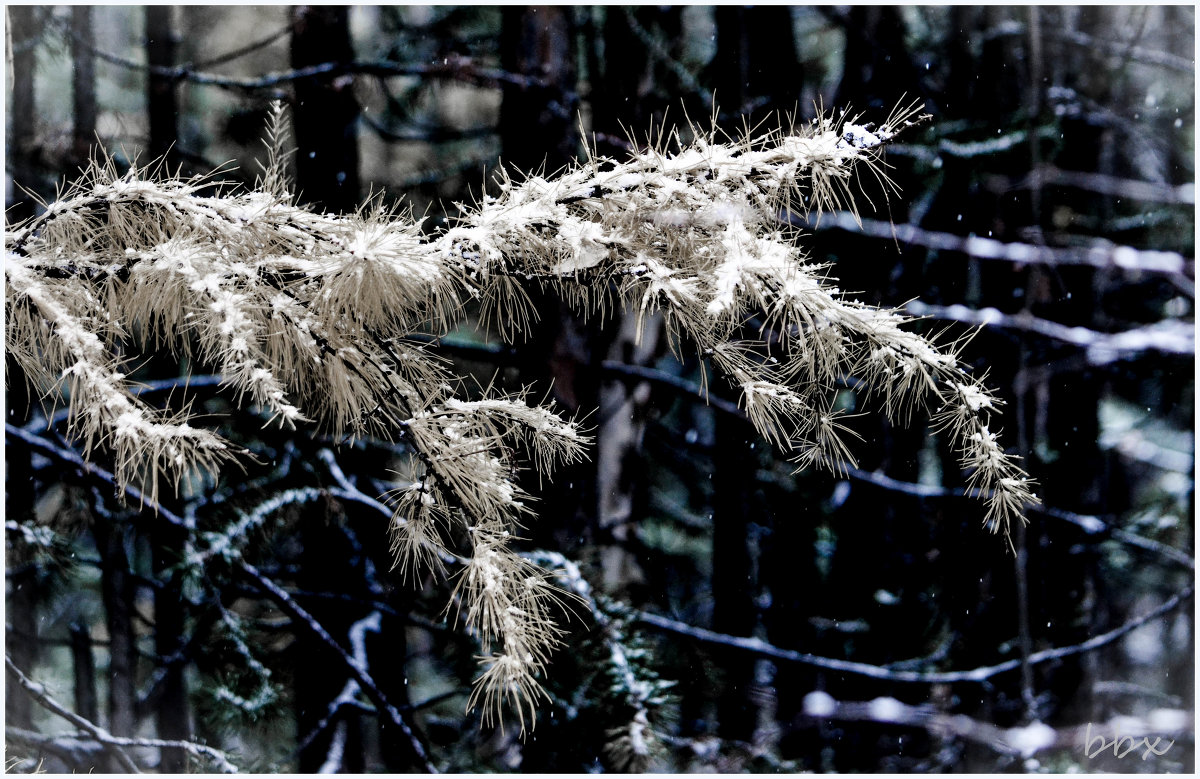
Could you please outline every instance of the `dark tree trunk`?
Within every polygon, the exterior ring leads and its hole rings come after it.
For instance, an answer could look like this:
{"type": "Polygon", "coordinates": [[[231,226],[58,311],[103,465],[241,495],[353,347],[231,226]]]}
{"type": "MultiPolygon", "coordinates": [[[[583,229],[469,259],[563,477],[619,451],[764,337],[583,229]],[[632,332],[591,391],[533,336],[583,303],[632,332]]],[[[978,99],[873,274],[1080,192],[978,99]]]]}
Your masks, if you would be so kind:
{"type": "Polygon", "coordinates": [[[743,113],[748,113],[750,124],[776,110],[788,111],[796,108],[804,75],[797,56],[790,8],[782,5],[749,6],[718,6],[715,10],[717,33],[717,54],[710,68],[710,80],[715,89],[717,102],[733,123],[740,127],[743,113]]]}
{"type": "MultiPolygon", "coordinates": [[[[6,615],[8,624],[5,647],[14,664],[26,675],[31,675],[39,655],[37,603],[38,565],[32,560],[25,566],[13,566],[17,561],[10,555],[7,563],[18,571],[8,578],[6,597],[6,615]]],[[[6,445],[7,482],[6,487],[5,517],[19,521],[33,520],[34,492],[32,463],[30,451],[19,444],[6,445]]],[[[23,691],[18,693],[10,681],[5,698],[7,724],[26,729],[32,728],[32,700],[23,691]]]]}
{"type": "Polygon", "coordinates": [[[845,25],[846,41],[843,77],[834,103],[837,107],[859,110],[888,111],[906,94],[911,99],[920,95],[914,93],[922,83],[914,68],[905,43],[905,24],[896,6],[855,6],[850,7],[845,25]]]}
{"type": "Polygon", "coordinates": [[[91,639],[87,626],[81,623],[75,623],[70,628],[70,639],[74,672],[74,691],[75,711],[89,721],[98,722],[99,713],[96,686],[96,672],[91,639]]]}
{"type": "Polygon", "coordinates": [[[524,75],[537,82],[526,86],[504,85],[498,131],[500,135],[504,161],[510,169],[528,172],[545,166],[547,172],[556,170],[576,157],[577,151],[573,130],[575,108],[565,96],[573,93],[575,79],[573,33],[570,7],[552,6],[506,7],[502,10],[500,49],[501,64],[505,70],[524,75]]]}
{"type": "MultiPolygon", "coordinates": [[[[571,36],[570,7],[503,7],[500,52],[502,66],[507,70],[539,81],[541,85],[504,87],[498,129],[501,140],[501,160],[510,171],[525,173],[544,164],[553,171],[577,156],[573,124],[551,106],[564,107],[563,95],[574,90],[573,40],[571,36]]],[[[581,323],[558,297],[543,290],[528,289],[540,317],[526,342],[516,347],[516,362],[521,382],[532,382],[540,388],[552,387],[554,398],[570,412],[588,413],[599,407],[600,365],[610,338],[594,320],[581,323]]],[[[557,516],[555,525],[541,521],[532,527],[534,544],[554,538],[550,543],[569,552],[596,531],[597,483],[596,466],[588,461],[567,468],[550,483],[538,485],[543,516],[557,516]]]]}
{"type": "MultiPolygon", "coordinates": [[[[302,548],[294,584],[300,592],[345,594],[345,584],[355,582],[358,574],[352,567],[356,552],[340,525],[344,520],[339,506],[328,499],[304,508],[298,527],[302,548]]],[[[294,699],[298,739],[306,738],[329,712],[329,706],[337,697],[349,678],[348,672],[334,651],[308,631],[298,627],[291,651],[295,659],[294,699]]],[[[334,638],[346,646],[350,627],[365,614],[361,607],[351,607],[335,598],[313,598],[300,603],[334,638]]],[[[301,773],[315,773],[326,761],[335,728],[332,724],[300,751],[298,767],[301,773]]],[[[355,757],[351,753],[355,744],[361,744],[361,724],[355,710],[340,711],[334,722],[345,722],[347,728],[343,770],[353,770],[355,757]]]]}
{"type": "MultiPolygon", "coordinates": [[[[188,740],[191,734],[187,688],[184,674],[185,662],[178,654],[184,650],[185,611],[180,574],[172,571],[180,561],[186,542],[186,529],[156,518],[152,527],[151,537],[154,553],[153,568],[160,585],[155,594],[155,647],[159,665],[165,675],[155,709],[156,728],[160,738],[171,740],[188,740]]],[[[187,767],[187,754],[181,749],[163,749],[159,771],[170,773],[183,773],[187,767]]]]}
{"type": "MultiPolygon", "coordinates": [[[[359,156],[357,134],[359,107],[354,91],[354,76],[335,72],[296,80],[293,119],[297,149],[295,157],[297,184],[301,200],[326,211],[344,213],[354,211],[360,204],[359,156]]],[[[330,62],[348,65],[355,59],[349,28],[349,8],[341,6],[295,6],[292,11],[291,64],[294,69],[330,62]]]]}
{"type": "Polygon", "coordinates": [[[72,155],[74,164],[85,164],[90,155],[90,146],[96,139],[97,108],[95,90],[95,57],[92,49],[94,37],[92,15],[93,10],[91,6],[81,5],[72,7],[71,26],[72,37],[71,48],[73,67],[72,85],[73,111],[73,132],[72,155]]]}
{"type": "Polygon", "coordinates": [[[109,713],[109,730],[114,736],[133,736],[136,729],[136,647],[132,619],[134,596],[134,584],[125,545],[126,525],[97,517],[93,530],[101,562],[101,590],[109,636],[108,695],[109,713]]]}
{"type": "MultiPolygon", "coordinates": [[[[156,74],[152,71],[147,76],[147,109],[149,124],[149,148],[151,156],[156,159],[166,157],[171,164],[178,158],[178,104],[175,81],[168,77],[156,74]]],[[[152,66],[171,68],[175,65],[176,39],[172,21],[174,10],[172,6],[145,6],[145,22],[147,61],[152,66]]]]}
{"type": "MultiPolygon", "coordinates": [[[[717,416],[713,460],[713,565],[712,574],[713,630],[742,638],[752,636],[757,623],[754,568],[750,538],[751,511],[755,493],[756,461],[751,448],[753,430],[742,420],[724,414],[717,416]]],[[[718,702],[718,735],[725,739],[750,742],[757,724],[757,706],[749,696],[754,680],[755,659],[746,653],[726,652],[722,654],[723,686],[718,702]]]]}
{"type": "Polygon", "coordinates": [[[9,119],[10,133],[8,140],[8,161],[14,184],[11,201],[6,211],[6,221],[14,223],[35,214],[34,200],[19,187],[36,188],[36,172],[32,163],[36,150],[36,112],[34,83],[37,28],[35,17],[38,9],[31,6],[14,5],[6,7],[12,44],[12,59],[9,71],[12,85],[9,119]]]}

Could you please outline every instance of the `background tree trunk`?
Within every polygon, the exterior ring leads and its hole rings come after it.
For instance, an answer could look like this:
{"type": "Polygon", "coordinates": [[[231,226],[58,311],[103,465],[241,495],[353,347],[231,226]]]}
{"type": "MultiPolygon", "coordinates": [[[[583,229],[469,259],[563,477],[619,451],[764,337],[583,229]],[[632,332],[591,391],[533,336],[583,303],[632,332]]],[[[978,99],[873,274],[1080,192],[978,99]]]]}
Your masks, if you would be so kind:
{"type": "Polygon", "coordinates": [[[714,9],[718,50],[710,69],[716,100],[723,113],[740,128],[744,120],[751,126],[775,111],[791,111],[796,109],[804,74],[798,60],[792,21],[792,9],[784,5],[767,5],[746,7],[720,5],[714,9]]]}
{"type": "Polygon", "coordinates": [[[98,517],[93,529],[101,562],[101,590],[109,636],[109,654],[107,674],[109,719],[108,728],[113,735],[132,736],[136,729],[136,646],[133,627],[132,612],[135,596],[129,559],[125,547],[126,524],[111,519],[98,517]]]}
{"type": "Polygon", "coordinates": [[[535,172],[544,166],[547,172],[553,172],[575,158],[578,148],[574,130],[574,108],[563,97],[573,92],[575,84],[572,8],[568,6],[505,6],[501,11],[500,54],[502,67],[509,72],[525,75],[540,83],[527,85],[504,84],[498,129],[503,151],[502,162],[512,170],[535,172]]]}
{"type": "Polygon", "coordinates": [[[99,722],[99,711],[96,687],[96,672],[91,637],[85,624],[78,622],[70,626],[70,639],[74,671],[74,692],[75,712],[92,722],[99,722]]]}
{"type": "MultiPolygon", "coordinates": [[[[716,421],[713,461],[713,500],[712,575],[713,629],[724,634],[745,637],[752,636],[757,625],[755,565],[750,529],[751,517],[757,515],[754,497],[757,465],[752,446],[757,436],[743,420],[721,413],[716,421]]],[[[725,739],[747,742],[751,740],[757,725],[757,705],[749,696],[754,682],[755,659],[746,653],[724,652],[720,654],[723,680],[722,691],[718,700],[718,735],[725,739]]]]}
{"type": "MultiPolygon", "coordinates": [[[[343,213],[353,211],[360,205],[359,160],[357,127],[360,108],[354,93],[354,75],[333,72],[298,80],[295,84],[295,104],[292,108],[296,145],[296,185],[302,201],[328,211],[343,213]]],[[[329,62],[348,64],[355,60],[349,27],[349,8],[342,6],[295,6],[292,12],[291,66],[298,68],[329,62]]]]}
{"type": "Polygon", "coordinates": [[[96,141],[97,108],[95,90],[95,67],[93,17],[93,7],[80,5],[71,8],[71,54],[73,66],[72,76],[73,130],[72,156],[76,164],[83,165],[89,160],[91,147],[96,141]]]}
{"type": "MultiPolygon", "coordinates": [[[[173,166],[180,157],[178,130],[178,102],[175,81],[168,77],[151,72],[147,75],[147,111],[149,122],[149,152],[154,160],[165,156],[173,166]]],[[[146,51],[148,64],[171,69],[175,64],[176,36],[173,24],[173,6],[145,6],[146,51]]]]}
{"type": "MultiPolygon", "coordinates": [[[[6,577],[6,651],[16,666],[27,675],[32,675],[39,656],[37,594],[40,564],[34,559],[23,561],[26,565],[15,565],[18,561],[11,556],[6,556],[9,565],[15,569],[15,574],[6,577]]],[[[26,447],[6,444],[5,455],[8,481],[6,487],[5,518],[17,521],[29,521],[34,519],[34,490],[31,454],[26,447]]],[[[32,728],[32,699],[10,681],[6,689],[5,702],[6,724],[26,729],[32,728]]]]}
{"type": "MultiPolygon", "coordinates": [[[[159,518],[154,520],[150,534],[154,552],[153,569],[160,586],[155,590],[155,650],[165,676],[155,706],[156,729],[160,738],[171,740],[187,740],[191,737],[190,709],[184,671],[187,659],[178,655],[184,651],[186,605],[183,597],[181,576],[177,567],[182,557],[187,537],[187,530],[159,518]]],[[[187,768],[187,753],[181,749],[163,749],[159,768],[162,773],[184,773],[187,768]]]]}
{"type": "Polygon", "coordinates": [[[37,189],[35,161],[40,155],[37,149],[37,115],[35,99],[34,77],[36,69],[36,40],[39,34],[36,18],[39,9],[32,6],[14,5],[6,7],[12,46],[12,58],[8,76],[12,79],[7,146],[8,164],[14,186],[9,198],[6,220],[12,223],[34,215],[34,200],[20,188],[37,189]]]}

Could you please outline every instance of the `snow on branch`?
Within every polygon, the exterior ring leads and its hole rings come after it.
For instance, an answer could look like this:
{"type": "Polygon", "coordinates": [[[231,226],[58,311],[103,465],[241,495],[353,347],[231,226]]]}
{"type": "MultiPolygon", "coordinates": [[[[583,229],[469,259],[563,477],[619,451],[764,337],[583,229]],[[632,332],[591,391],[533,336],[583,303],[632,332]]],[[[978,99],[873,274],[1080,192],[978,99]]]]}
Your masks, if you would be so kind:
{"type": "MultiPolygon", "coordinates": [[[[134,738],[114,736],[109,731],[74,712],[54,698],[43,685],[30,679],[17,667],[6,652],[5,658],[7,671],[17,682],[21,690],[49,712],[69,722],[77,728],[77,732],[63,735],[67,741],[83,739],[93,740],[100,744],[122,769],[131,773],[140,773],[137,766],[124,750],[130,748],[175,748],[185,750],[195,758],[206,761],[222,773],[239,773],[238,768],[230,762],[224,752],[201,743],[183,740],[171,740],[138,737],[134,738]]],[[[43,739],[55,738],[29,733],[24,740],[31,741],[44,745],[43,739]]]]}
{"type": "Polygon", "coordinates": [[[823,691],[812,691],[803,698],[804,714],[822,720],[864,721],[887,725],[922,728],[937,736],[956,738],[987,746],[1001,753],[1026,758],[1051,750],[1078,750],[1093,732],[1109,734],[1116,732],[1139,739],[1147,735],[1185,736],[1192,734],[1191,715],[1183,710],[1162,708],[1150,711],[1146,717],[1119,716],[1107,722],[1055,728],[1041,721],[1005,728],[961,714],[949,714],[928,705],[908,704],[891,697],[880,697],[865,701],[840,701],[823,691]]]}
{"type": "Polygon", "coordinates": [[[1137,249],[1133,247],[1106,244],[1088,247],[1053,247],[1013,242],[1005,242],[978,236],[963,236],[925,229],[909,223],[896,225],[888,222],[866,219],[860,220],[851,212],[839,212],[825,215],[820,222],[804,223],[807,229],[839,229],[938,250],[959,252],[974,259],[993,260],[1024,264],[1059,265],[1080,265],[1131,272],[1161,273],[1172,275],[1190,275],[1194,273],[1194,262],[1175,252],[1137,249]]]}
{"type": "MultiPolygon", "coordinates": [[[[136,395],[121,356],[168,352],[219,375],[236,402],[287,428],[313,425],[348,439],[370,436],[395,442],[410,459],[388,501],[395,554],[405,572],[465,557],[457,588],[463,621],[482,643],[484,669],[471,698],[490,718],[514,703],[523,730],[543,692],[538,681],[562,635],[552,613],[563,592],[511,547],[534,512],[516,474],[526,467],[547,478],[555,467],[584,457],[589,440],[577,423],[522,394],[469,393],[436,352],[436,339],[460,323],[467,300],[477,299],[489,324],[507,340],[525,331],[536,317],[526,287],[549,286],[585,315],[607,315],[618,307],[664,318],[676,355],[691,349],[740,394],[741,407],[757,429],[802,468],[813,465],[841,472],[853,467],[853,447],[835,404],[840,380],[851,374],[889,417],[903,422],[918,409],[931,413],[952,438],[973,489],[986,504],[985,525],[1006,535],[1034,498],[1026,475],[989,429],[1001,402],[959,365],[954,343],[943,347],[908,329],[904,313],[863,304],[841,292],[822,266],[809,260],[778,214],[813,215],[854,207],[863,173],[890,185],[878,155],[899,133],[926,118],[911,104],[877,125],[844,115],[734,138],[696,127],[689,144],[673,133],[620,160],[594,156],[549,178],[500,172],[495,189],[448,229],[427,236],[411,213],[372,201],[350,216],[316,213],[297,204],[283,169],[286,135],[282,109],[271,112],[267,164],[255,189],[237,189],[207,178],[181,180],[136,164],[124,174],[104,158],[35,217],[5,233],[6,346],[37,392],[69,407],[69,432],[88,458],[111,455],[116,485],[157,507],[160,479],[189,490],[246,455],[212,430],[193,427],[190,409],[162,410],[136,395]]],[[[237,545],[214,537],[211,553],[236,558],[237,545]]],[[[361,502],[364,496],[345,478],[337,489],[361,502]]],[[[251,527],[263,518],[255,509],[238,520],[251,527]]]]}
{"type": "Polygon", "coordinates": [[[1031,333],[1084,348],[1090,365],[1100,366],[1148,352],[1187,356],[1195,355],[1195,329],[1193,324],[1174,320],[1167,320],[1115,333],[1103,333],[1080,326],[1068,326],[1026,313],[1005,314],[994,308],[972,309],[962,305],[936,306],[913,300],[906,308],[912,315],[941,319],[1031,333]]]}
{"type": "MultiPolygon", "coordinates": [[[[934,671],[913,671],[821,656],[775,646],[759,638],[734,636],[695,626],[647,612],[638,612],[636,622],[659,630],[686,637],[698,642],[734,648],[760,656],[889,682],[920,684],[965,683],[985,684],[995,676],[1019,669],[1024,661],[1019,658],[966,670],[934,671]]],[[[1194,596],[1194,586],[1188,585],[1159,605],[1111,630],[1077,644],[1040,650],[1029,655],[1027,661],[1031,667],[1066,657],[1093,651],[1113,643],[1133,631],[1177,609],[1194,596]]]]}

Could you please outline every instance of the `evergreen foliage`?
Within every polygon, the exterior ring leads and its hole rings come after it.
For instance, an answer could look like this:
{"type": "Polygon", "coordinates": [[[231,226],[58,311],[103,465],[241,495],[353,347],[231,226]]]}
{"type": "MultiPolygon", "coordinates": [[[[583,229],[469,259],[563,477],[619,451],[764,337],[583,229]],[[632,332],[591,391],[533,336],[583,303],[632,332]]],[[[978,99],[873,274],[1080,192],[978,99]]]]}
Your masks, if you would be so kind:
{"type": "MultiPolygon", "coordinates": [[[[139,356],[167,349],[183,361],[211,366],[234,396],[283,428],[313,423],[342,438],[376,437],[403,443],[412,456],[387,499],[395,512],[391,530],[397,562],[408,576],[445,565],[460,567],[452,599],[459,617],[482,644],[482,671],[471,699],[489,717],[510,709],[523,731],[531,726],[547,665],[563,634],[556,611],[587,595],[555,584],[550,573],[516,552],[513,543],[534,512],[516,477],[522,467],[550,477],[556,467],[587,456],[588,436],[580,424],[523,394],[471,393],[419,335],[441,336],[463,320],[468,300],[478,300],[487,323],[506,339],[520,338],[539,316],[526,290],[533,283],[555,291],[585,316],[606,316],[619,307],[663,318],[676,356],[694,349],[716,378],[733,386],[753,426],[801,467],[838,469],[854,460],[837,404],[839,382],[855,376],[891,419],[905,421],[917,409],[930,411],[953,440],[972,487],[986,502],[986,527],[1007,536],[1033,498],[1027,477],[990,428],[999,400],[959,365],[955,351],[907,329],[907,316],[852,300],[803,253],[789,216],[854,206],[856,172],[866,171],[888,184],[879,152],[891,139],[921,118],[914,107],[900,109],[877,127],[844,116],[731,139],[695,128],[690,143],[673,134],[622,160],[594,156],[553,176],[499,174],[496,193],[469,207],[450,229],[429,234],[412,214],[369,203],[349,217],[317,212],[298,204],[288,184],[283,111],[275,107],[268,135],[270,161],[254,189],[236,190],[209,179],[180,180],[150,166],[119,173],[112,161],[100,161],[39,214],[6,234],[6,346],[41,396],[69,408],[69,432],[90,459],[107,454],[118,486],[157,506],[162,486],[198,491],[250,454],[198,422],[188,407],[166,411],[137,398],[128,377],[139,356]]],[[[234,616],[225,613],[222,624],[232,645],[247,658],[245,678],[217,693],[238,708],[268,706],[261,668],[234,616]]],[[[628,691],[632,725],[617,735],[625,766],[645,766],[650,742],[647,701],[628,691]]],[[[190,554],[192,563],[237,557],[240,538],[278,506],[264,504],[190,554]]]]}

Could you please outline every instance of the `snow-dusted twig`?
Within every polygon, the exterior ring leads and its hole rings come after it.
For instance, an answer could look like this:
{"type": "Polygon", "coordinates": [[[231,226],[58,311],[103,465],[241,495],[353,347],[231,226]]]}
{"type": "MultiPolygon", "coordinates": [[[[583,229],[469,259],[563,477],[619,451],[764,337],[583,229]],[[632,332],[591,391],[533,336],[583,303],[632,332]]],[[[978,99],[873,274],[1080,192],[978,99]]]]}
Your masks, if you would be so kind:
{"type": "Polygon", "coordinates": [[[948,714],[928,705],[912,705],[887,696],[865,701],[838,701],[824,691],[813,691],[804,696],[803,710],[806,715],[823,720],[864,721],[887,725],[924,728],[934,735],[961,739],[987,746],[999,752],[1027,758],[1054,749],[1078,750],[1081,746],[1087,749],[1086,739],[1092,734],[1111,735],[1116,732],[1139,739],[1147,735],[1157,735],[1168,739],[1161,747],[1169,748],[1171,736],[1183,736],[1193,732],[1190,713],[1177,709],[1156,709],[1143,718],[1123,716],[1104,722],[1056,728],[1039,721],[1023,725],[1005,728],[961,714],[948,714]]]}
{"type": "Polygon", "coordinates": [[[237,767],[230,762],[222,751],[192,741],[149,738],[134,738],[114,736],[105,729],[70,710],[51,696],[42,685],[28,678],[12,661],[6,652],[6,669],[25,692],[44,708],[69,722],[87,736],[103,745],[106,751],[129,773],[140,773],[136,763],[120,748],[125,747],[168,748],[183,749],[197,758],[209,761],[223,773],[238,773],[237,767]]]}
{"type": "Polygon", "coordinates": [[[1005,314],[994,308],[974,309],[962,305],[938,306],[915,301],[908,304],[908,311],[914,315],[1031,333],[1067,343],[1085,349],[1090,365],[1102,365],[1148,352],[1187,356],[1195,354],[1195,327],[1190,323],[1168,320],[1116,333],[1103,333],[1080,326],[1068,326],[1027,313],[1005,314]]]}
{"type": "MultiPolygon", "coordinates": [[[[893,682],[925,684],[952,683],[985,683],[993,677],[1019,668],[1022,660],[1016,659],[963,671],[919,671],[899,670],[863,663],[819,656],[774,646],[760,639],[732,636],[694,626],[647,612],[639,612],[638,623],[707,643],[736,648],[765,657],[893,682]]],[[[1149,622],[1173,611],[1193,596],[1194,586],[1188,585],[1155,608],[1124,623],[1118,627],[1077,644],[1034,652],[1027,658],[1031,666],[1095,650],[1108,645],[1149,622]]]]}
{"type": "Polygon", "coordinates": [[[823,215],[820,222],[804,220],[805,228],[815,230],[838,229],[937,250],[958,252],[974,259],[1045,265],[1080,265],[1126,272],[1158,273],[1172,275],[1188,275],[1194,272],[1194,261],[1174,252],[1138,249],[1128,246],[1101,244],[1088,247],[1055,247],[1013,242],[1005,242],[982,236],[964,236],[926,229],[909,223],[899,224],[869,219],[856,219],[853,213],[843,211],[823,215]]]}
{"type": "Polygon", "coordinates": [[[321,623],[296,602],[286,591],[248,562],[240,560],[234,564],[236,570],[250,582],[252,586],[273,602],[299,626],[311,633],[337,655],[342,664],[350,673],[352,678],[375,706],[381,717],[386,717],[407,739],[414,756],[428,773],[438,773],[429,758],[427,750],[400,710],[390,702],[375,682],[368,669],[359,659],[349,654],[328,632],[321,623]]]}

